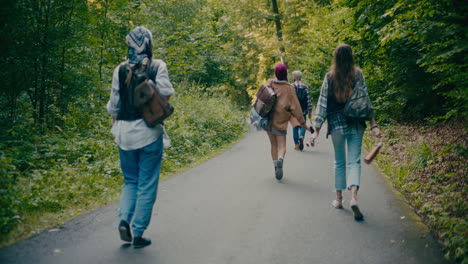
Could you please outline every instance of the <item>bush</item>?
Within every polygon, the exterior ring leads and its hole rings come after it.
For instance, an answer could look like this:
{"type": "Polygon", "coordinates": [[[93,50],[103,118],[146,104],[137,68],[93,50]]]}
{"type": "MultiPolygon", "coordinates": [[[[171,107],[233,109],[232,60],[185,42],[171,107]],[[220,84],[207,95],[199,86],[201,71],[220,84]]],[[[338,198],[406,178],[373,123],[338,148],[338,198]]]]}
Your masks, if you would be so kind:
{"type": "MultiPolygon", "coordinates": [[[[436,126],[425,126],[424,124],[398,125],[391,127],[383,127],[384,135],[383,141],[385,145],[376,161],[378,165],[400,191],[405,195],[409,202],[441,243],[445,252],[446,258],[457,263],[467,263],[468,259],[467,255],[468,235],[467,237],[468,223],[466,213],[468,209],[466,181],[467,160],[466,123],[458,121],[436,126]]],[[[368,136],[365,144],[370,148],[371,141],[368,136]]]]}
{"type": "MultiPolygon", "coordinates": [[[[91,95],[74,103],[65,117],[63,127],[56,127],[45,134],[30,128],[35,126],[27,124],[6,129],[7,133],[0,135],[0,243],[4,245],[14,242],[13,239],[23,238],[30,235],[39,229],[58,224],[82,213],[117,199],[123,179],[121,175],[117,148],[110,133],[111,118],[105,111],[103,97],[91,95]],[[46,213],[58,216],[46,223],[34,222],[46,213]],[[22,230],[22,235],[17,234],[22,230]]],[[[166,129],[172,140],[172,146],[164,152],[164,158],[161,177],[166,177],[179,170],[231,143],[243,135],[247,128],[244,117],[244,113],[228,100],[220,96],[206,97],[197,86],[191,85],[186,90],[178,91],[171,100],[176,109],[174,114],[167,120],[166,129]]]]}

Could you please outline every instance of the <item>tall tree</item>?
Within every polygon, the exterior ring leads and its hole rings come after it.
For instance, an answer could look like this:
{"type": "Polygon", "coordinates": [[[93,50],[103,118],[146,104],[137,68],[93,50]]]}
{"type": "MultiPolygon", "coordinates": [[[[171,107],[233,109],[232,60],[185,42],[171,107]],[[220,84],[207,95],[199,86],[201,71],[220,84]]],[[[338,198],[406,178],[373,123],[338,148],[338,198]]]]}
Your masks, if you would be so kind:
{"type": "Polygon", "coordinates": [[[468,48],[467,42],[466,13],[468,6],[464,1],[440,1],[436,0],[420,1],[413,0],[409,1],[396,0],[388,1],[384,4],[369,0],[358,1],[354,0],[343,1],[349,6],[353,8],[355,15],[354,29],[361,41],[357,42],[359,50],[363,52],[362,63],[370,66],[374,73],[370,83],[379,88],[378,94],[385,112],[398,119],[423,119],[442,115],[446,118],[467,116],[468,110],[468,96],[466,72],[466,56],[462,56],[468,48]]]}
{"type": "Polygon", "coordinates": [[[282,54],[283,53],[285,52],[285,48],[283,42],[283,35],[281,22],[281,18],[278,7],[277,0],[271,0],[273,13],[274,15],[274,19],[276,27],[276,32],[279,44],[279,48],[282,54]]]}

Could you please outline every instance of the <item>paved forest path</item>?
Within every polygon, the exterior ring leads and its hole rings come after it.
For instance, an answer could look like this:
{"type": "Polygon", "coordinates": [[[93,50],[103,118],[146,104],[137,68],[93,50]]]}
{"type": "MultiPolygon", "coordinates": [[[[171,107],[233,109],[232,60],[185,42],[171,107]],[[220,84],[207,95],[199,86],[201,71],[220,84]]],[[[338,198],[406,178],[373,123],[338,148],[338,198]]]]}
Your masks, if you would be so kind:
{"type": "Polygon", "coordinates": [[[79,217],[65,224],[56,232],[47,231],[7,248],[0,249],[0,263],[66,263],[111,263],[134,264],[152,263],[169,264],[273,264],[365,263],[374,264],[445,263],[440,248],[424,227],[405,204],[388,186],[375,167],[363,164],[359,202],[365,218],[363,222],[355,222],[348,205],[350,193],[344,192],[345,210],[337,210],[331,207],[331,202],[334,197],[333,184],[333,152],[331,142],[321,135],[315,148],[307,148],[302,152],[292,150],[291,130],[288,135],[288,150],[284,166],[284,178],[280,183],[275,180],[267,136],[264,132],[251,131],[240,141],[227,151],[192,169],[161,182],[152,221],[145,235],[154,240],[152,245],[142,249],[134,249],[120,241],[117,230],[118,220],[117,216],[118,203],[114,203],[79,217]]]}

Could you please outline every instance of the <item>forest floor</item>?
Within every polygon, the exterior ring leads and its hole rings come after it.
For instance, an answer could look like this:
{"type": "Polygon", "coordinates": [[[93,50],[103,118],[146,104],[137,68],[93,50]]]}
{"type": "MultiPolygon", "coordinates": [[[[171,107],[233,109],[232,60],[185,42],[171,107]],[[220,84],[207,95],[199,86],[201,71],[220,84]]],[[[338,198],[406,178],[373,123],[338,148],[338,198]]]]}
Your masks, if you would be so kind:
{"type": "MultiPolygon", "coordinates": [[[[383,131],[384,135],[383,140],[384,146],[376,161],[377,165],[393,184],[406,198],[415,211],[424,221],[444,247],[448,258],[464,263],[468,262],[468,227],[467,223],[468,195],[468,180],[467,176],[468,164],[467,123],[463,121],[453,121],[448,123],[436,125],[424,123],[400,124],[384,127],[383,131]]],[[[368,150],[373,142],[368,139],[366,143],[368,150]]]]}

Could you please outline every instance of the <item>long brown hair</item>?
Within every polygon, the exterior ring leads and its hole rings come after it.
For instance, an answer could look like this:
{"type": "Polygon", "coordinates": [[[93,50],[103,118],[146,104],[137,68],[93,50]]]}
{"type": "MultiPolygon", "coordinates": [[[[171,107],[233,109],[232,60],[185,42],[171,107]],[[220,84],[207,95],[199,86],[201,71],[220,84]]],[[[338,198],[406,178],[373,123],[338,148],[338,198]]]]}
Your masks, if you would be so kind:
{"type": "Polygon", "coordinates": [[[129,71],[126,78],[125,83],[126,86],[129,87],[132,80],[133,73],[138,70],[142,71],[145,70],[146,70],[150,63],[151,57],[147,58],[145,58],[137,64],[134,65],[129,67],[129,71]]]}
{"type": "Polygon", "coordinates": [[[351,96],[354,84],[355,78],[355,73],[358,69],[354,66],[353,55],[352,50],[350,46],[346,44],[341,44],[335,49],[334,54],[333,62],[329,74],[329,80],[331,80],[333,84],[333,91],[335,95],[338,102],[343,103],[351,96]]]}

